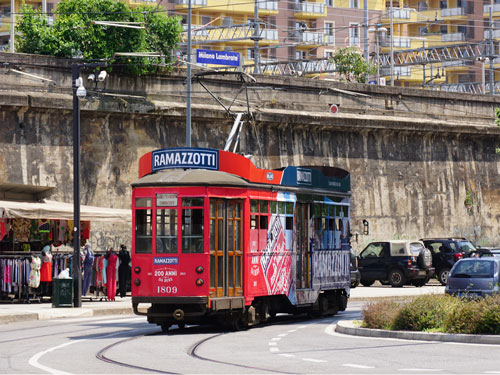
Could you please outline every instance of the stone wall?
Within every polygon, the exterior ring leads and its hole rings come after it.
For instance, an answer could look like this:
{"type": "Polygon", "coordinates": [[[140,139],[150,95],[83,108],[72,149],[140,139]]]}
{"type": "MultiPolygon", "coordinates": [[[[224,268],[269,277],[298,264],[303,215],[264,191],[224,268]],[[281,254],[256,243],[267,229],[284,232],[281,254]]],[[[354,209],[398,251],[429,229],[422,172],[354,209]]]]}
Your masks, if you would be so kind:
{"type": "MultiPolygon", "coordinates": [[[[235,112],[251,112],[252,121],[244,124],[239,151],[251,155],[259,167],[274,168],[289,165],[329,165],[344,168],[352,173],[352,230],[357,236],[357,248],[374,239],[415,238],[437,236],[466,236],[482,244],[500,244],[500,200],[499,157],[494,151],[500,144],[500,131],[494,123],[494,113],[500,99],[491,96],[456,94],[315,80],[293,77],[258,77],[254,84],[247,76],[248,86],[240,92],[242,78],[232,75],[201,78],[202,83],[211,90],[213,97],[197,81],[193,81],[192,147],[222,148],[234,121],[221,104],[235,112]],[[361,234],[362,219],[370,221],[370,233],[366,236],[361,234]],[[336,116],[329,113],[330,104],[340,105],[336,116]]],[[[186,145],[185,77],[180,71],[153,77],[129,78],[111,73],[105,88],[86,87],[92,96],[82,101],[81,126],[82,144],[82,203],[107,207],[130,208],[130,183],[137,178],[137,158],[152,149],[186,145]]],[[[70,61],[26,55],[0,54],[0,81],[4,83],[0,89],[0,181],[56,186],[55,199],[72,202],[72,107],[70,61]],[[45,81],[17,73],[11,69],[45,77],[45,81]]],[[[117,241],[110,229],[96,227],[96,241],[117,241]]],[[[129,228],[124,228],[119,236],[130,238],[129,228]]]]}

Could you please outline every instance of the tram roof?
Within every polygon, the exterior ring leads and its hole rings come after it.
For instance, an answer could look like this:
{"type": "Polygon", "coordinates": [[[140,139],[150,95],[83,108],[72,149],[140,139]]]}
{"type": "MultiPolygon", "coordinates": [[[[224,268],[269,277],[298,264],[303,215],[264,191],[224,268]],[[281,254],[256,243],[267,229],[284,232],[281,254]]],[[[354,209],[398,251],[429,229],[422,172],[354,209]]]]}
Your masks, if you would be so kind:
{"type": "Polygon", "coordinates": [[[172,148],[152,151],[142,156],[139,161],[139,180],[135,181],[131,186],[176,185],[209,185],[251,187],[264,187],[264,185],[287,188],[296,188],[300,190],[320,190],[332,193],[350,193],[350,177],[349,172],[339,168],[322,166],[290,166],[274,170],[262,169],[256,167],[251,160],[241,155],[221,150],[202,148],[172,148]]]}

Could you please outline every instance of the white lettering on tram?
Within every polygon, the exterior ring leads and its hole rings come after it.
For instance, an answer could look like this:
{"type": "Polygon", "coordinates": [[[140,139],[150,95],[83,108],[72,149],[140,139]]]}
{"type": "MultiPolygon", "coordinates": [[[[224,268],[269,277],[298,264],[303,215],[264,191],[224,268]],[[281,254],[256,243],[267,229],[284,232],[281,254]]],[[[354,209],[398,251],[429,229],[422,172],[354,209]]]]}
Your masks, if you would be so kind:
{"type": "Polygon", "coordinates": [[[218,154],[217,150],[203,149],[166,149],[164,150],[157,150],[152,152],[152,167],[153,171],[170,168],[191,168],[195,167],[197,168],[218,170],[218,154]]]}

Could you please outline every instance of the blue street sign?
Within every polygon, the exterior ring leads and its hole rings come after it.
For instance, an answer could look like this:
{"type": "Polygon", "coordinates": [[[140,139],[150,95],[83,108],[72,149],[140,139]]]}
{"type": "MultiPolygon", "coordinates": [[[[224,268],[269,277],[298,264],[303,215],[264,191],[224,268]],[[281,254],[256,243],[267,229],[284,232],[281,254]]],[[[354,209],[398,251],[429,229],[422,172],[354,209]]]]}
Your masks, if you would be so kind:
{"type": "Polygon", "coordinates": [[[197,63],[214,64],[222,65],[239,66],[240,64],[240,54],[237,52],[222,51],[202,50],[197,50],[197,63]]]}

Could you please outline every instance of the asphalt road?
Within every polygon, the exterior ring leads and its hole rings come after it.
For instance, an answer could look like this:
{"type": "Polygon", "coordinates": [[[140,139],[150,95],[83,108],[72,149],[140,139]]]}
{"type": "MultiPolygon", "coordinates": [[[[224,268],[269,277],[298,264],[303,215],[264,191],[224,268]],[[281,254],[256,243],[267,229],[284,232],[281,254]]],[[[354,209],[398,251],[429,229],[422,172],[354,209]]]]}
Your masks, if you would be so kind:
{"type": "Polygon", "coordinates": [[[220,374],[288,373],[293,374],[469,374],[499,374],[500,346],[435,342],[426,342],[390,339],[357,337],[338,334],[334,330],[336,320],[360,319],[363,302],[351,302],[347,310],[333,317],[313,319],[281,317],[277,322],[252,328],[241,332],[225,332],[216,327],[189,326],[184,329],[172,329],[164,335],[158,327],[146,323],[145,317],[127,316],[49,320],[7,324],[0,326],[0,372],[10,374],[32,373],[43,374],[127,374],[131,373],[220,374]]]}

